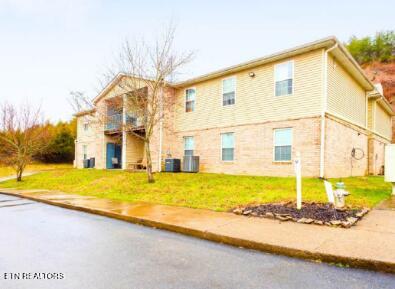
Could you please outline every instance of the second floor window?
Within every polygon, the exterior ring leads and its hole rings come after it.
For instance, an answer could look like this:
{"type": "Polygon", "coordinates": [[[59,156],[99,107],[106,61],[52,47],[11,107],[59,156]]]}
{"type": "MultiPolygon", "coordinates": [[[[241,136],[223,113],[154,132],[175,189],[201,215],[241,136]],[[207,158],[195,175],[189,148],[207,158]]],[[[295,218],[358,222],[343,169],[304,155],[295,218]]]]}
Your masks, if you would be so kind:
{"type": "Polygon", "coordinates": [[[274,69],[275,85],[275,96],[289,95],[293,93],[293,80],[294,62],[292,61],[289,61],[275,65],[274,69]]]}
{"type": "Polygon", "coordinates": [[[86,121],[83,125],[84,131],[88,131],[89,125],[86,121]]]}
{"type": "Polygon", "coordinates": [[[221,143],[222,155],[221,157],[222,161],[233,161],[234,159],[234,133],[224,133],[222,134],[221,135],[221,143]]]}
{"type": "Polygon", "coordinates": [[[186,136],[188,137],[184,137],[184,155],[187,156],[193,156],[194,152],[194,138],[191,136],[186,136]]]}
{"type": "Polygon", "coordinates": [[[236,82],[236,78],[234,77],[229,77],[231,78],[224,79],[222,82],[223,103],[223,106],[231,105],[235,104],[235,98],[236,82]]]}
{"type": "Polygon", "coordinates": [[[195,103],[196,90],[192,88],[186,90],[186,96],[185,111],[188,112],[192,112],[194,111],[195,103]]]}

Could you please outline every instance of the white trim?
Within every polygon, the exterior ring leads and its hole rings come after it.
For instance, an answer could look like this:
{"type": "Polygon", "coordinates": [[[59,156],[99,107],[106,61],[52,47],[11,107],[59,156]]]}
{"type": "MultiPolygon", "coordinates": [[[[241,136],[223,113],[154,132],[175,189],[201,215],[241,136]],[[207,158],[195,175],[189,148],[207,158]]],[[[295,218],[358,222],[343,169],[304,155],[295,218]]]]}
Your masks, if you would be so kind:
{"type": "Polygon", "coordinates": [[[196,102],[197,90],[195,86],[191,87],[189,87],[184,89],[184,113],[188,113],[195,112],[196,106],[196,102]],[[195,91],[194,107],[193,111],[187,112],[186,109],[186,104],[187,100],[186,98],[187,94],[187,90],[191,90],[190,89],[196,90],[195,91]]]}
{"type": "Polygon", "coordinates": [[[126,109],[125,104],[126,98],[126,94],[124,94],[122,100],[122,124],[122,149],[121,153],[122,159],[121,167],[124,171],[127,167],[127,162],[126,158],[127,154],[126,147],[127,149],[127,135],[125,130],[126,122],[126,109]]]}
{"type": "Polygon", "coordinates": [[[295,63],[294,59],[290,59],[290,60],[283,61],[273,65],[273,71],[274,87],[273,92],[274,97],[278,97],[291,96],[294,94],[295,84],[295,63]],[[292,63],[292,91],[290,94],[276,95],[276,67],[283,64],[287,63],[290,62],[292,63]]]}
{"type": "Polygon", "coordinates": [[[350,120],[335,113],[333,113],[328,111],[325,113],[340,120],[348,123],[352,125],[356,126],[361,129],[366,131],[367,135],[368,133],[372,133],[375,134],[385,139],[390,142],[391,142],[392,139],[385,136],[379,133],[373,129],[370,129],[354,122],[355,121],[350,120]]]}
{"type": "Polygon", "coordinates": [[[293,143],[293,127],[280,127],[278,128],[273,128],[273,134],[272,141],[273,145],[272,152],[272,161],[275,163],[290,163],[292,162],[292,158],[293,154],[292,155],[293,143]],[[291,130],[291,156],[290,160],[279,160],[281,161],[275,160],[275,146],[276,148],[275,141],[275,131],[279,131],[277,130],[291,130]]]}
{"type": "Polygon", "coordinates": [[[330,111],[326,111],[326,114],[331,115],[339,119],[347,122],[360,128],[365,130],[369,130],[367,126],[366,128],[364,125],[359,124],[355,122],[354,121],[342,116],[337,114],[330,111]]]}
{"type": "Polygon", "coordinates": [[[188,138],[192,138],[193,142],[193,146],[192,151],[195,152],[195,137],[192,135],[185,135],[187,136],[183,136],[183,152],[185,156],[185,149],[186,151],[185,146],[185,139],[188,138]]]}
{"type": "Polygon", "coordinates": [[[320,178],[324,178],[325,174],[325,149],[326,127],[326,122],[325,115],[327,111],[328,97],[328,54],[331,50],[336,49],[338,45],[337,41],[336,44],[332,46],[332,47],[328,49],[323,51],[323,105],[321,115],[321,123],[320,146],[320,178]]]}
{"type": "Polygon", "coordinates": [[[221,79],[221,107],[232,107],[236,105],[237,87],[237,79],[236,75],[232,75],[221,79]],[[224,105],[223,102],[223,93],[224,95],[223,88],[223,80],[234,79],[234,104],[228,105],[224,105]]]}
{"type": "Polygon", "coordinates": [[[232,132],[221,132],[220,135],[221,144],[220,147],[220,158],[221,162],[227,163],[231,163],[235,162],[236,158],[235,153],[236,151],[235,146],[236,148],[235,132],[231,131],[232,132]],[[222,135],[224,135],[225,134],[233,134],[233,160],[223,160],[223,157],[222,152],[223,146],[222,135]]]}
{"type": "Polygon", "coordinates": [[[162,170],[162,159],[163,141],[163,117],[164,119],[163,110],[163,103],[164,93],[163,88],[162,86],[160,93],[160,114],[161,116],[159,124],[159,144],[158,163],[158,172],[161,172],[162,170]]]}

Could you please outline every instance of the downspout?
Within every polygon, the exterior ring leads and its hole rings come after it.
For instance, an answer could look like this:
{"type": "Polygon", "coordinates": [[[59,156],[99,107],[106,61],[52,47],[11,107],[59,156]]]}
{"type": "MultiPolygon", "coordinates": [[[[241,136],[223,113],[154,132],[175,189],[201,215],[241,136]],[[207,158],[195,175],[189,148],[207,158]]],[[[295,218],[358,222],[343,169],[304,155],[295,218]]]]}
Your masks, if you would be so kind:
{"type": "Polygon", "coordinates": [[[127,142],[126,130],[125,125],[126,127],[126,109],[125,105],[126,101],[126,94],[124,94],[123,97],[122,117],[122,169],[125,170],[126,168],[127,161],[126,158],[126,149],[127,145],[126,140],[127,142]]]}
{"type": "Polygon", "coordinates": [[[161,166],[162,160],[162,156],[163,134],[163,86],[161,90],[160,101],[160,112],[161,116],[159,124],[159,145],[158,164],[158,172],[161,172],[162,167],[161,166]]]}
{"type": "Polygon", "coordinates": [[[328,53],[334,49],[337,48],[338,44],[336,43],[335,45],[328,49],[324,51],[323,78],[323,105],[321,115],[321,124],[320,147],[320,178],[324,178],[325,174],[325,132],[326,122],[325,117],[327,109],[328,95],[328,53]]]}

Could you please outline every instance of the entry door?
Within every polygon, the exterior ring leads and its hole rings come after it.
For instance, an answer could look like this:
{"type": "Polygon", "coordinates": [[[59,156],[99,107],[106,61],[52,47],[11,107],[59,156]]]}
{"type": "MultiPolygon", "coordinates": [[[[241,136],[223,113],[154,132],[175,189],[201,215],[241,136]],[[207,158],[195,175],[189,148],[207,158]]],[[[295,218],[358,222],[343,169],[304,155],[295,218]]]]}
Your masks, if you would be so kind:
{"type": "Polygon", "coordinates": [[[109,169],[113,169],[112,158],[116,157],[115,156],[115,144],[113,143],[107,143],[106,152],[106,168],[109,169]]]}
{"type": "Polygon", "coordinates": [[[121,168],[122,166],[122,149],[121,145],[117,144],[115,144],[115,152],[114,154],[115,156],[118,160],[118,164],[116,168],[121,168]]]}

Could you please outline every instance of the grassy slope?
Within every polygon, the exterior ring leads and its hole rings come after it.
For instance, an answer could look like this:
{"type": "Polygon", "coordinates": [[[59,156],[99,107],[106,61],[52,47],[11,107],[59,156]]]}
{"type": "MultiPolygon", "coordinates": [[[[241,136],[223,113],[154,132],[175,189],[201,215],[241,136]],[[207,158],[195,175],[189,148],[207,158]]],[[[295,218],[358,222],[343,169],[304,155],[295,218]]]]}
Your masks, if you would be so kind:
{"type": "MultiPolygon", "coordinates": [[[[295,189],[294,178],[239,176],[216,174],[190,174],[180,173],[176,174],[164,173],[156,174],[156,184],[147,184],[145,173],[130,173],[121,171],[91,170],[60,169],[25,178],[21,184],[11,181],[0,183],[0,187],[53,189],[67,192],[113,199],[133,201],[143,201],[156,203],[224,211],[241,204],[284,201],[293,201],[295,197],[295,189]]],[[[357,177],[343,179],[351,194],[346,203],[356,207],[366,206],[371,207],[390,196],[390,185],[384,182],[382,177],[357,177]]],[[[326,202],[326,197],[323,182],[315,178],[304,178],[303,183],[303,200],[326,202]]]]}
{"type": "MultiPolygon", "coordinates": [[[[25,171],[27,172],[36,171],[40,171],[56,169],[72,168],[72,164],[49,164],[37,163],[33,163],[27,167],[25,171]]],[[[15,172],[13,168],[0,165],[0,177],[15,175],[15,172]]]]}

